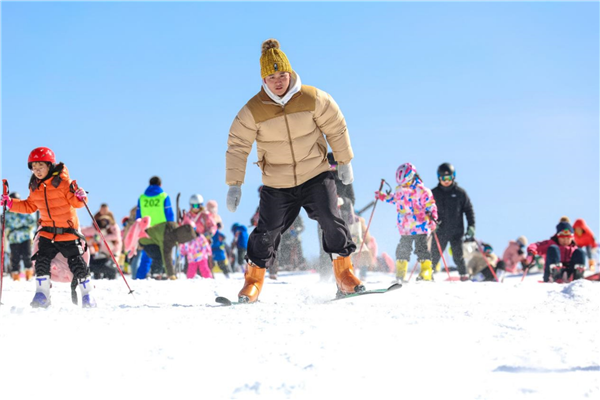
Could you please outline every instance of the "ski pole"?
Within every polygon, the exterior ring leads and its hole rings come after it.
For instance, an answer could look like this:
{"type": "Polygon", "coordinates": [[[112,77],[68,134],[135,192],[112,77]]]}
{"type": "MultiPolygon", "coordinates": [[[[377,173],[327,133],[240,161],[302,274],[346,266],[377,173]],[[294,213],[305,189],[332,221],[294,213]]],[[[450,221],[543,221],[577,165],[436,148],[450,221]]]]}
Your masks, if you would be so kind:
{"type": "MultiPolygon", "coordinates": [[[[2,305],[1,300],[3,284],[5,253],[4,245],[5,243],[5,221],[6,209],[7,207],[5,202],[3,208],[2,217],[1,238],[2,242],[1,246],[0,277],[0,305],[2,305]]],[[[9,186],[7,180],[3,179],[2,181],[3,185],[3,195],[7,195],[9,190],[9,186]]]]}
{"type": "Polygon", "coordinates": [[[493,268],[489,262],[489,261],[485,255],[479,244],[479,242],[473,238],[474,239],[479,251],[486,262],[486,263],[493,275],[495,280],[498,282],[499,282],[499,280],[493,268]]]}
{"type": "Polygon", "coordinates": [[[408,282],[410,282],[411,277],[412,279],[413,273],[414,273],[419,262],[418,263],[418,259],[417,259],[412,270],[410,275],[407,281],[408,282]]]}
{"type": "MultiPolygon", "coordinates": [[[[134,291],[131,288],[128,283],[120,266],[108,244],[101,230],[93,216],[93,215],[86,201],[82,200],[88,213],[89,214],[96,229],[100,235],[105,245],[108,250],[113,261],[117,267],[125,283],[129,290],[129,294],[133,294],[134,291]]],[[[79,188],[75,180],[71,184],[70,189],[74,194],[79,188]]]]}
{"type": "Polygon", "coordinates": [[[433,231],[433,233],[437,246],[438,249],[445,268],[447,272],[448,276],[449,280],[450,278],[450,273],[442,251],[440,243],[437,235],[435,231],[433,231]]]}
{"type": "MultiPolygon", "coordinates": [[[[376,207],[378,198],[374,202],[372,211],[363,238],[366,238],[368,234],[370,226],[376,207]]],[[[381,183],[378,192],[381,192],[383,185],[387,182],[383,179],[381,179],[381,183]]],[[[365,241],[366,240],[363,240],[359,249],[358,254],[360,254],[364,245],[365,241]]]]}

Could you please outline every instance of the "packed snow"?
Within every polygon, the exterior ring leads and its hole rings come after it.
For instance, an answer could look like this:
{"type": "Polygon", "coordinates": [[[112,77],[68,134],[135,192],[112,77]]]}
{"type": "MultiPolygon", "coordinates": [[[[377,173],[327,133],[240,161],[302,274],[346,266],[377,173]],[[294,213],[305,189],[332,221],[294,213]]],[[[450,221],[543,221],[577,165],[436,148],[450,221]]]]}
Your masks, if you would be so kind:
{"type": "MultiPolygon", "coordinates": [[[[519,275],[508,276],[502,284],[446,281],[446,273],[435,274],[436,282],[409,282],[397,291],[334,301],[335,283],[322,281],[317,273],[305,272],[281,272],[277,281],[267,279],[258,304],[223,307],[214,302],[216,294],[234,299],[243,283],[242,273],[208,279],[165,281],[127,279],[135,293],[129,295],[124,279],[95,281],[98,309],[83,309],[71,303],[70,284],[54,282],[50,309],[30,309],[35,283],[5,279],[0,310],[0,398],[9,400],[49,398],[68,399],[334,399],[557,399],[600,398],[599,283],[581,280],[568,284],[540,284],[541,274],[531,274],[522,283],[519,275]]],[[[392,283],[393,274],[372,271],[366,279],[367,288],[382,288],[392,283]]]]}

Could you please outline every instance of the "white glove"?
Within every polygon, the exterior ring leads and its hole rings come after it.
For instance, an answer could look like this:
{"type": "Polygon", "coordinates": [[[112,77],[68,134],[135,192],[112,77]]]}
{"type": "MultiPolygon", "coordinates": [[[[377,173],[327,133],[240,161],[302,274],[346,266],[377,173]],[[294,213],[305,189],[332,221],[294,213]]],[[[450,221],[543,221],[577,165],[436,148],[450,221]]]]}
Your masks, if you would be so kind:
{"type": "Polygon", "coordinates": [[[348,185],[352,183],[353,183],[354,178],[353,177],[353,171],[352,167],[350,163],[343,165],[338,165],[338,176],[344,185],[348,185]]]}
{"type": "Polygon", "coordinates": [[[240,202],[241,198],[241,186],[239,185],[230,185],[229,188],[227,196],[226,203],[227,207],[230,212],[235,212],[240,202]]]}

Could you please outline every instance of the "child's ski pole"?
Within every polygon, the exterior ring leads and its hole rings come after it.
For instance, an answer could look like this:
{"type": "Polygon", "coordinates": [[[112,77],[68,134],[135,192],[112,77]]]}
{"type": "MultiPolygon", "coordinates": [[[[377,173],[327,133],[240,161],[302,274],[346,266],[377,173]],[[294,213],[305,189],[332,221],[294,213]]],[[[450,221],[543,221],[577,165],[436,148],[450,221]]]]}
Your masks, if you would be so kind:
{"type": "MultiPolygon", "coordinates": [[[[125,283],[129,290],[129,294],[132,294],[134,292],[129,285],[120,266],[108,244],[101,230],[93,216],[93,215],[87,204],[86,200],[83,200],[85,207],[89,214],[96,229],[100,235],[105,245],[108,250],[113,261],[117,267],[125,283]]],[[[71,184],[70,190],[75,193],[79,188],[75,180],[71,184]]]]}
{"type": "Polygon", "coordinates": [[[447,272],[448,276],[449,280],[450,278],[450,274],[449,269],[445,260],[438,237],[435,231],[433,231],[433,233],[437,246],[439,252],[445,268],[447,272]]]}
{"type": "Polygon", "coordinates": [[[413,273],[414,273],[419,262],[417,261],[419,260],[417,260],[414,265],[412,271],[411,269],[411,273],[407,281],[408,282],[410,282],[411,277],[412,279],[413,273]]]}
{"type": "MultiPolygon", "coordinates": [[[[4,245],[5,243],[5,221],[6,209],[7,207],[5,202],[3,206],[2,217],[1,238],[2,242],[1,246],[0,275],[0,305],[2,305],[1,300],[3,284],[5,253],[4,245]]],[[[9,191],[9,186],[7,180],[3,179],[2,181],[3,185],[3,195],[7,195],[9,191]]]]}

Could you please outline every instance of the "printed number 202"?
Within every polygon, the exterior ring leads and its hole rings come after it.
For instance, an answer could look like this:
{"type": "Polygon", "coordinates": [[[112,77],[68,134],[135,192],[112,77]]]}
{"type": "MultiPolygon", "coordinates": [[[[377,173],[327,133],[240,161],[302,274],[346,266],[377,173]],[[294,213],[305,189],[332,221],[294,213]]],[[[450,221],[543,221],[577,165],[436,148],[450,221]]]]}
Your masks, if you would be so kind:
{"type": "Polygon", "coordinates": [[[160,200],[158,199],[144,199],[144,207],[158,207],[160,204],[160,200]]]}

